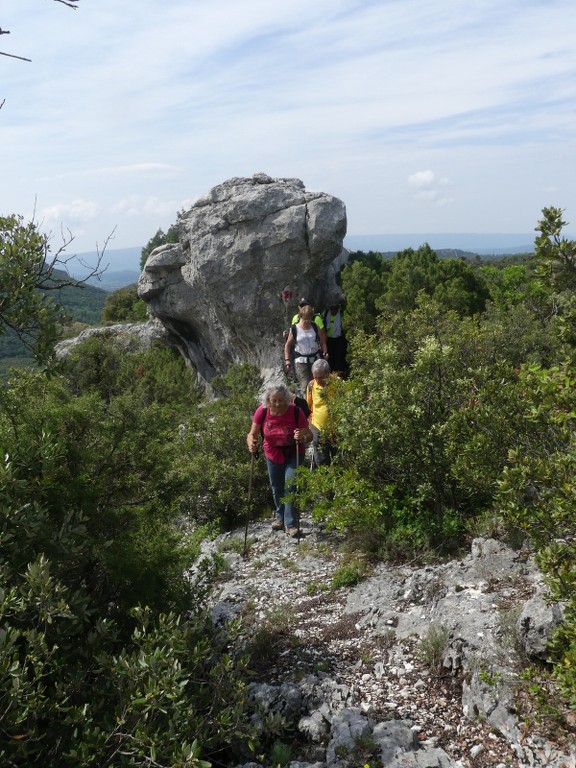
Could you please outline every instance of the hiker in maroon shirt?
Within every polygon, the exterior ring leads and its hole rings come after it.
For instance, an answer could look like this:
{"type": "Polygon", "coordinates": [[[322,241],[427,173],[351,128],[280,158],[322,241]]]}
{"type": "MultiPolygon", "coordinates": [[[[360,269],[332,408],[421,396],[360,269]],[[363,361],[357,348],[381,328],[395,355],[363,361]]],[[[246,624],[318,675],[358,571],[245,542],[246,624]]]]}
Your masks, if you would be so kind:
{"type": "Polygon", "coordinates": [[[303,410],[292,403],[292,394],[283,383],[267,387],[262,403],[254,413],[252,426],[247,436],[248,450],[252,453],[257,453],[259,442],[259,435],[263,434],[263,445],[275,507],[275,519],[272,525],[273,530],[281,531],[285,530],[292,537],[297,537],[299,531],[292,502],[282,499],[294,490],[295,469],[305,453],[305,444],[312,439],[312,434],[303,410]]]}

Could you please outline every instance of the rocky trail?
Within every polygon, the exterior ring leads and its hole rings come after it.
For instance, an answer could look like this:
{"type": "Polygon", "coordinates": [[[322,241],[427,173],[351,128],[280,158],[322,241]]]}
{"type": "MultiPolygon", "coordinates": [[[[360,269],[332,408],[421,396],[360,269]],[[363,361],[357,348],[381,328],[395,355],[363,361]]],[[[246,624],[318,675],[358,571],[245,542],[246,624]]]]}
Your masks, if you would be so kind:
{"type": "MultiPolygon", "coordinates": [[[[305,517],[301,521],[302,538],[298,542],[270,529],[270,521],[252,523],[248,531],[247,557],[243,557],[244,530],[226,534],[205,546],[224,555],[228,565],[213,594],[213,619],[218,623],[241,613],[246,631],[244,642],[250,645],[257,660],[251,693],[264,717],[281,716],[294,727],[290,768],[413,766],[421,768],[463,768],[544,766],[572,768],[576,765],[576,720],[568,709],[542,719],[519,683],[518,667],[510,637],[538,648],[554,623],[554,613],[543,604],[541,577],[525,553],[517,553],[492,540],[474,540],[471,554],[462,560],[419,568],[378,565],[359,585],[334,587],[346,577],[346,558],[337,534],[326,532],[305,517]],[[504,615],[513,616],[516,625],[505,627],[504,615]]],[[[241,768],[262,766],[255,761],[241,768]]]]}

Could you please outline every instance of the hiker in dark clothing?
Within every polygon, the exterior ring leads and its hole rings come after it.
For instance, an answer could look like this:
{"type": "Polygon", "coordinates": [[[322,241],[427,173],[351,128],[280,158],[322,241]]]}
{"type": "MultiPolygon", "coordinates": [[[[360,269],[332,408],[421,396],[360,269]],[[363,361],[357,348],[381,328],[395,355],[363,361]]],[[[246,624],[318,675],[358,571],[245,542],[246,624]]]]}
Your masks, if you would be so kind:
{"type": "Polygon", "coordinates": [[[346,375],[347,371],[347,343],[344,331],[342,326],[343,312],[345,305],[345,298],[343,295],[333,296],[329,308],[323,313],[323,317],[327,338],[327,346],[329,354],[330,365],[332,370],[342,375],[346,375]]]}
{"type": "Polygon", "coordinates": [[[286,530],[289,536],[296,538],[299,532],[293,503],[282,499],[294,490],[296,468],[306,452],[304,444],[312,440],[312,434],[303,410],[292,403],[292,394],[284,384],[271,385],[266,391],[262,403],[254,413],[252,426],[247,436],[247,448],[252,454],[258,451],[259,435],[263,434],[263,445],[275,507],[275,519],[272,525],[273,530],[280,531],[286,530]]]}

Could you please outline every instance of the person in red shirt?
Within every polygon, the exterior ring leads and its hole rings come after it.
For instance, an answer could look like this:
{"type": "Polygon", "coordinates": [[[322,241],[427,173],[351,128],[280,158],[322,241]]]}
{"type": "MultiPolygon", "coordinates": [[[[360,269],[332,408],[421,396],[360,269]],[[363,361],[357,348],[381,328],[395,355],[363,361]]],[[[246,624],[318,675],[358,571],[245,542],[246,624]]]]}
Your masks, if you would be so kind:
{"type": "Polygon", "coordinates": [[[296,466],[305,455],[305,444],[313,438],[304,411],[293,404],[291,391],[283,384],[276,384],[267,388],[262,403],[254,413],[252,426],[247,436],[248,450],[252,453],[258,452],[259,436],[263,435],[263,445],[275,507],[275,519],[272,525],[273,530],[280,531],[284,530],[292,537],[297,537],[299,530],[293,503],[284,498],[294,490],[296,466]]]}

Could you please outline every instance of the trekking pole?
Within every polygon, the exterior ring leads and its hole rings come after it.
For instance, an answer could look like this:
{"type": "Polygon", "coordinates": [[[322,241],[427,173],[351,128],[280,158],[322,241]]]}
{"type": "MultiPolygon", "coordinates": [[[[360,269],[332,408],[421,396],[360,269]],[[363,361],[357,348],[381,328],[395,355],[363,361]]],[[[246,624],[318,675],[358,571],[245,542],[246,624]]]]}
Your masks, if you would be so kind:
{"type": "Polygon", "coordinates": [[[247,504],[246,521],[245,528],[244,545],[243,556],[245,559],[247,552],[247,545],[248,529],[250,517],[252,496],[252,492],[254,468],[255,461],[257,454],[252,452],[251,456],[249,476],[248,499],[247,504]]]}
{"type": "Polygon", "coordinates": [[[298,480],[299,458],[299,443],[296,443],[296,466],[295,489],[295,507],[297,526],[297,545],[299,545],[300,537],[300,512],[298,504],[298,497],[297,493],[298,487],[298,480]]]}

